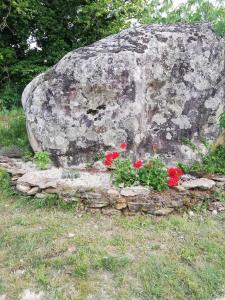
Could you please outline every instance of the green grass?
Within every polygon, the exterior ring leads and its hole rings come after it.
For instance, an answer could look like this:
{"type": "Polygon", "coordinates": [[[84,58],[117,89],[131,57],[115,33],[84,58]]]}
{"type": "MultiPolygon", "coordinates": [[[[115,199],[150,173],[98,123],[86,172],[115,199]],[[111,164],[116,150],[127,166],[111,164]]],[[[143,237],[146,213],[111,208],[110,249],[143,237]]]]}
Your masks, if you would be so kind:
{"type": "Polygon", "coordinates": [[[35,204],[39,199],[21,197],[12,193],[8,185],[9,179],[3,170],[0,174],[0,294],[6,294],[9,299],[18,299],[23,291],[27,289],[45,293],[45,299],[122,299],[126,300],[135,299],[197,299],[201,300],[212,299],[220,295],[225,295],[225,214],[214,216],[202,212],[190,217],[186,215],[182,216],[171,216],[167,218],[155,218],[148,216],[122,217],[108,217],[98,214],[93,215],[77,210],[73,206],[65,208],[58,199],[53,198],[43,203],[35,204]]]}
{"type": "Polygon", "coordinates": [[[4,151],[9,151],[9,152],[16,147],[21,150],[22,155],[25,156],[31,156],[31,150],[27,134],[25,118],[24,114],[22,110],[23,109],[15,109],[7,113],[0,113],[0,148],[4,146],[4,151]]]}

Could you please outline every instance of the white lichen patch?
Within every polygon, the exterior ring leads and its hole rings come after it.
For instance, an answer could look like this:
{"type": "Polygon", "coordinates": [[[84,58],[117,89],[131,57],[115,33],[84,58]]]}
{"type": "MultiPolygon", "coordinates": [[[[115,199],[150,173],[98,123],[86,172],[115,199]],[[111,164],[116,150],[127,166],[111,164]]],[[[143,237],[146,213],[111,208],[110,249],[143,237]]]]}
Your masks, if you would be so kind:
{"type": "Polygon", "coordinates": [[[220,99],[216,98],[208,98],[210,99],[206,100],[205,105],[206,108],[208,109],[217,110],[220,103],[220,99]]]}
{"type": "Polygon", "coordinates": [[[166,123],[167,119],[162,115],[164,114],[157,113],[159,114],[155,114],[152,119],[152,122],[154,122],[158,125],[162,125],[162,124],[166,123]]]}
{"type": "Polygon", "coordinates": [[[169,140],[173,139],[172,138],[172,136],[170,132],[169,131],[166,135],[166,139],[169,140]]]}
{"type": "Polygon", "coordinates": [[[188,117],[184,115],[182,115],[178,118],[174,118],[173,117],[172,122],[180,128],[178,129],[187,129],[192,127],[190,126],[192,126],[188,117]]]}

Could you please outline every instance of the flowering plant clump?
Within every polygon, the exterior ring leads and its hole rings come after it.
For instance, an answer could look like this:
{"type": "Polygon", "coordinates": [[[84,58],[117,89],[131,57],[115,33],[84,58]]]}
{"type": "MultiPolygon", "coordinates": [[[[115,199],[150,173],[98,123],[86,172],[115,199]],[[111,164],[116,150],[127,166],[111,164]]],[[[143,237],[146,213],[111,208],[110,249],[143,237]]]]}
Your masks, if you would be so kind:
{"type": "Polygon", "coordinates": [[[131,186],[137,183],[138,179],[137,171],[133,166],[130,160],[131,159],[127,159],[117,158],[113,163],[114,167],[112,170],[111,176],[112,178],[113,184],[115,184],[117,186],[131,186]]]}
{"type": "Polygon", "coordinates": [[[109,153],[105,154],[104,165],[111,170],[111,174],[113,183],[117,186],[125,186],[140,185],[152,187],[154,189],[160,191],[167,189],[169,187],[174,187],[178,185],[180,176],[183,175],[182,169],[178,167],[172,167],[167,169],[165,165],[160,160],[156,158],[149,160],[138,160],[132,163],[130,159],[125,157],[125,152],[127,148],[127,144],[120,144],[120,150],[116,152],[109,153]]]}
{"type": "Polygon", "coordinates": [[[140,185],[149,186],[156,190],[160,191],[164,190],[168,188],[167,181],[168,179],[166,166],[158,159],[153,159],[151,160],[146,162],[143,166],[143,167],[138,170],[138,175],[140,185]]]}

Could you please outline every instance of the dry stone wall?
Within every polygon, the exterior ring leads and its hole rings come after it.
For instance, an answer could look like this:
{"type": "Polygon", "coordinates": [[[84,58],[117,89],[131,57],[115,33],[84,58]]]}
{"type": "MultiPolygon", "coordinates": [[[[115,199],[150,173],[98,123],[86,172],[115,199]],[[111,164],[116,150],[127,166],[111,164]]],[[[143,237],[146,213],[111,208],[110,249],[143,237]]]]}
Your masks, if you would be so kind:
{"type": "Polygon", "coordinates": [[[51,195],[57,195],[67,202],[76,202],[82,210],[94,212],[100,212],[107,215],[132,215],[138,213],[143,213],[158,216],[164,216],[173,213],[186,211],[196,205],[204,203],[208,198],[212,202],[209,208],[213,211],[221,211],[225,210],[225,204],[213,201],[212,196],[214,192],[218,190],[225,190],[225,176],[214,176],[212,180],[207,178],[195,179],[186,177],[183,183],[175,189],[171,189],[161,192],[157,192],[147,187],[140,186],[116,188],[111,185],[109,173],[99,172],[99,173],[73,169],[69,171],[80,175],[73,179],[66,179],[63,175],[64,170],[55,168],[44,171],[39,171],[30,163],[25,163],[20,160],[4,157],[0,157],[0,167],[8,171],[12,176],[12,183],[16,191],[26,195],[38,198],[45,198],[51,195]]]}

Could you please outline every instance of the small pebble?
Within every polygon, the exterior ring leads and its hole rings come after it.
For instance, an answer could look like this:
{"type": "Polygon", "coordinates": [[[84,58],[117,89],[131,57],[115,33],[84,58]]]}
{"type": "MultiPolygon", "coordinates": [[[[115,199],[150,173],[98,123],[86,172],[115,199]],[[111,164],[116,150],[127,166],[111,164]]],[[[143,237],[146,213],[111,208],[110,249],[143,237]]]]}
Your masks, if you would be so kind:
{"type": "Polygon", "coordinates": [[[20,295],[19,299],[24,300],[43,300],[47,298],[44,297],[44,293],[43,292],[37,293],[29,289],[25,289],[27,290],[24,290],[22,294],[20,295]]]}
{"type": "Polygon", "coordinates": [[[68,238],[72,238],[76,236],[75,235],[74,233],[69,233],[68,236],[68,238]]]}
{"type": "Polygon", "coordinates": [[[212,215],[217,215],[218,214],[217,210],[213,210],[212,213],[212,215]]]}
{"type": "Polygon", "coordinates": [[[19,269],[15,271],[15,274],[19,276],[24,275],[26,271],[23,269],[19,269]]]}
{"type": "Polygon", "coordinates": [[[194,216],[194,212],[193,211],[189,211],[189,216],[194,216]]]}
{"type": "Polygon", "coordinates": [[[67,253],[72,253],[76,252],[77,249],[76,246],[72,245],[70,246],[69,246],[67,250],[69,252],[67,253]]]}

